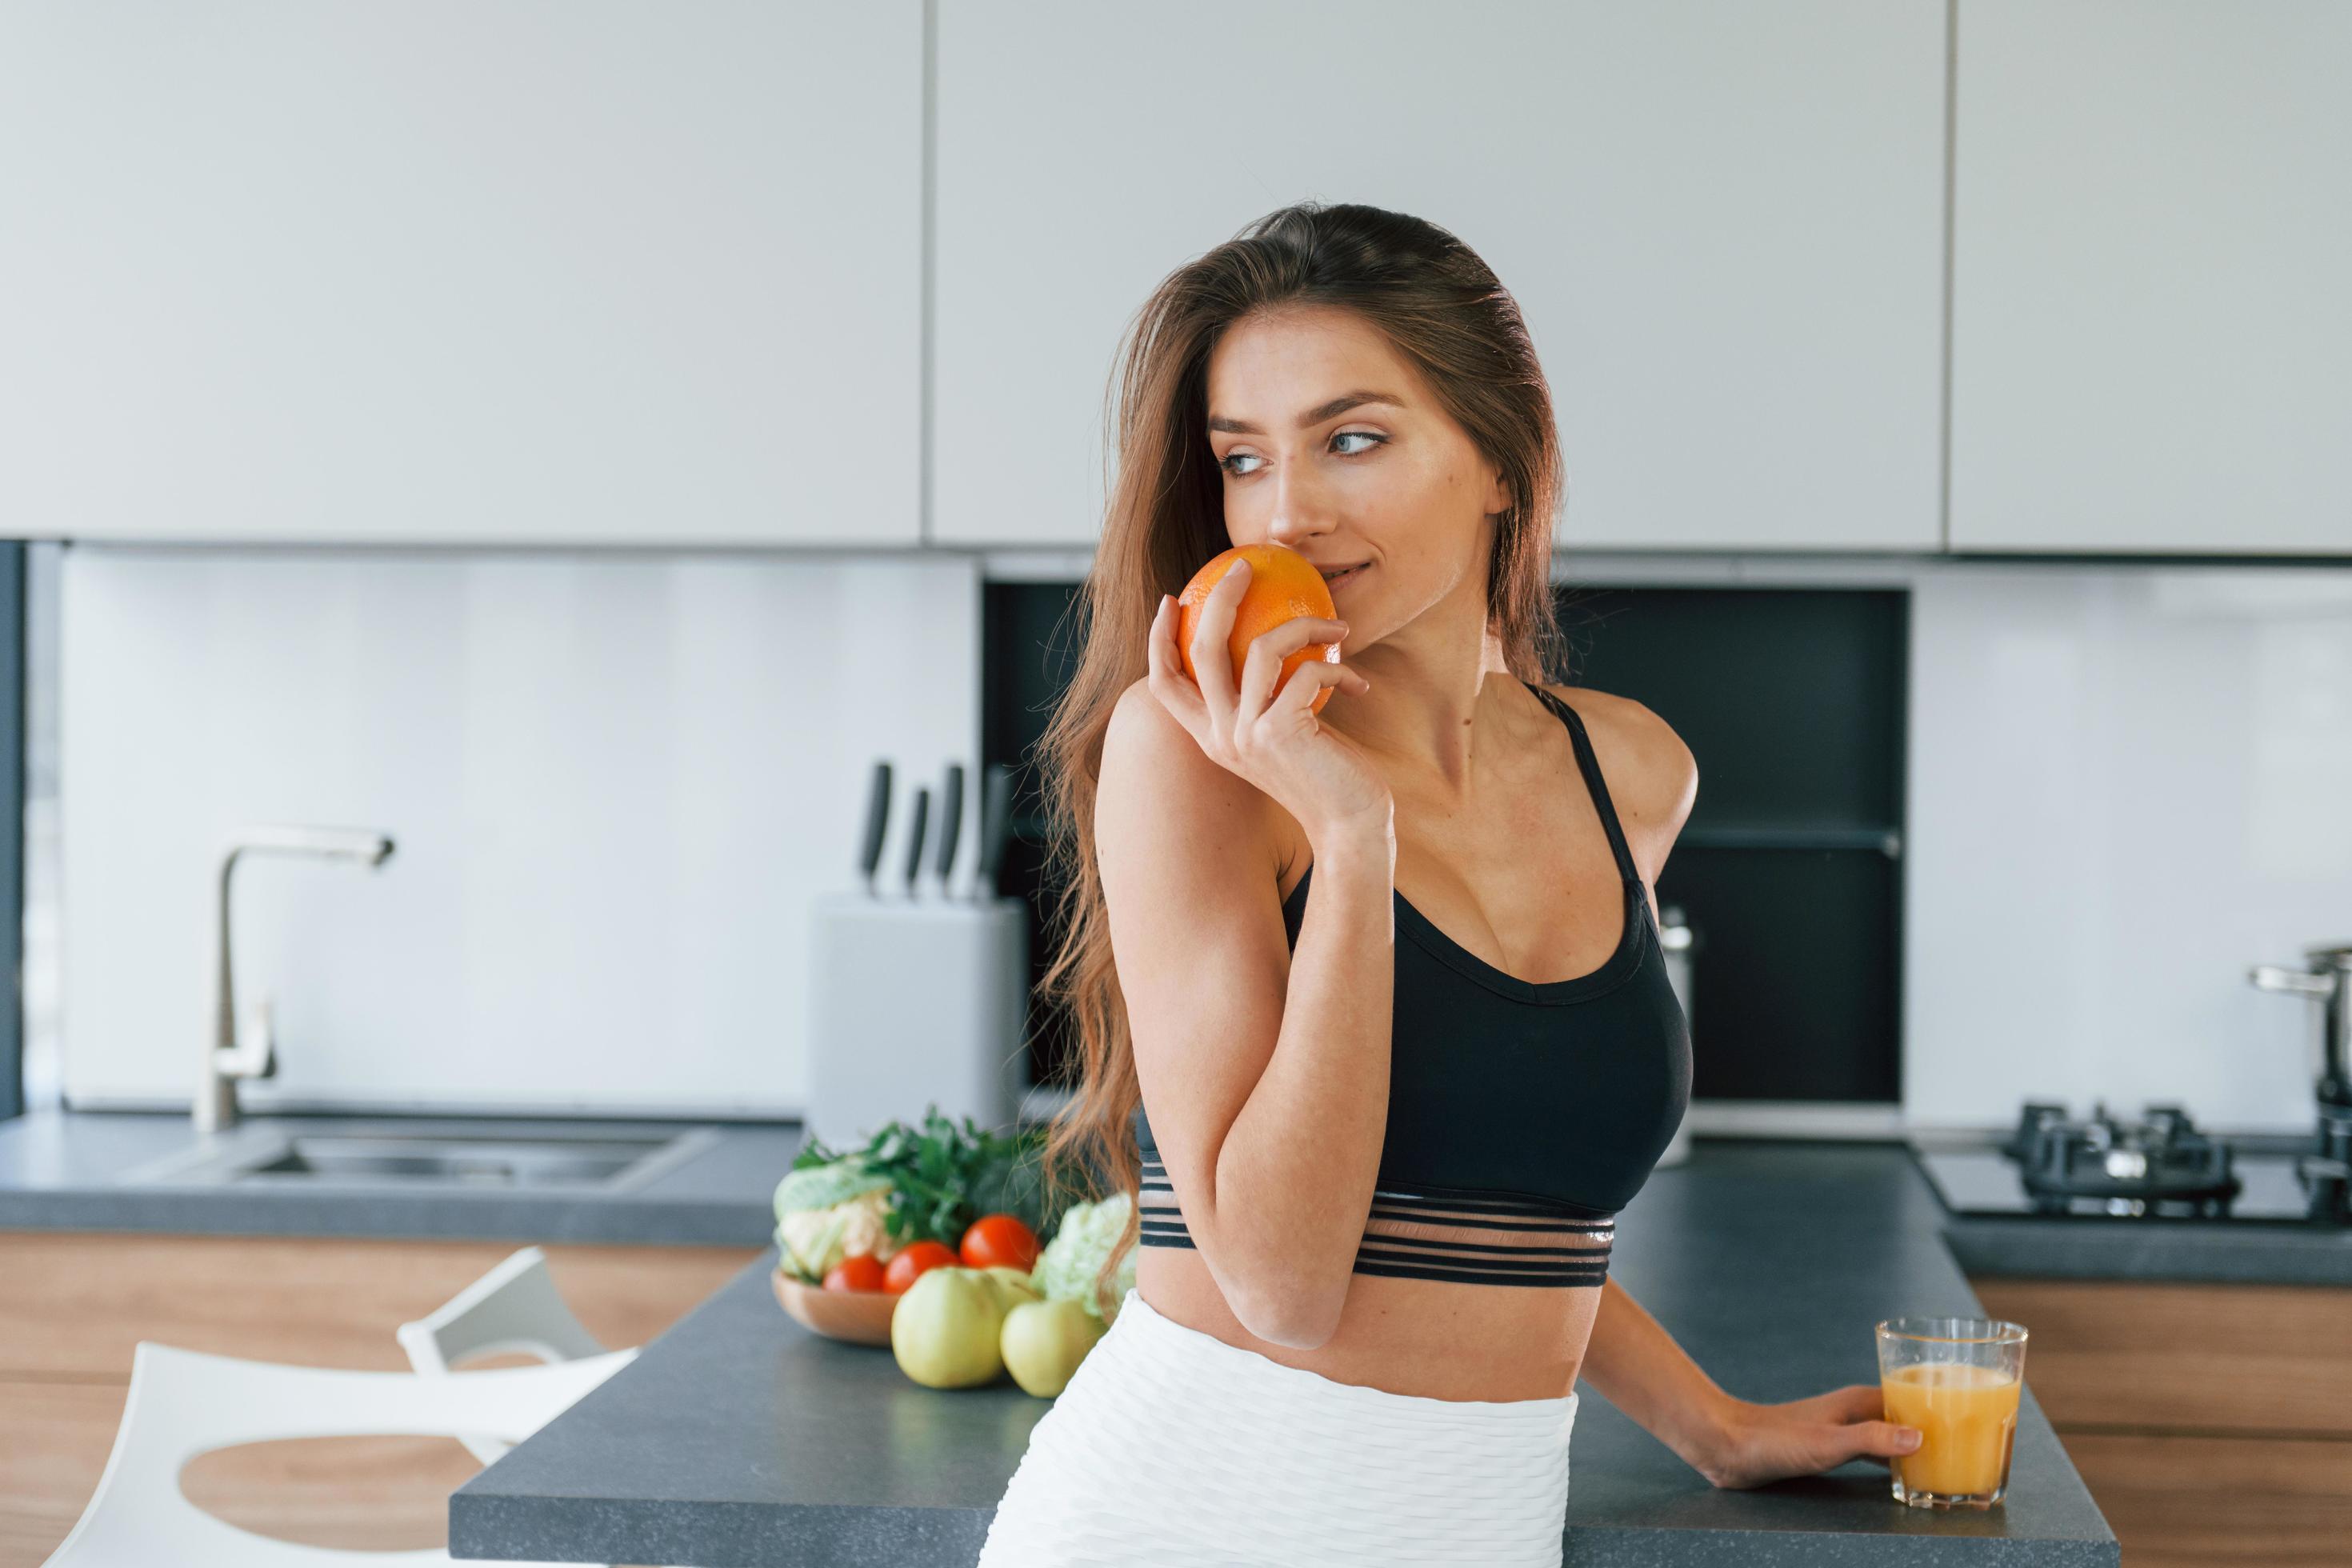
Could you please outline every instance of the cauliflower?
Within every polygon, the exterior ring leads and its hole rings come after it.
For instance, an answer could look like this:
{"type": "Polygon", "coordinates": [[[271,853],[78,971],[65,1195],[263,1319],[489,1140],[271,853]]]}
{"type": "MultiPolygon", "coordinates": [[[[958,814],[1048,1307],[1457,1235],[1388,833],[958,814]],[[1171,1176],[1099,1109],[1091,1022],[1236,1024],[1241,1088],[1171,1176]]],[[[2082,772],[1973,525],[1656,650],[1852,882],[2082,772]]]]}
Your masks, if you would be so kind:
{"type": "MultiPolygon", "coordinates": [[[[1129,1195],[1122,1190],[1096,1204],[1073,1204],[1061,1217],[1055,1234],[1041,1253],[1032,1279],[1046,1300],[1075,1299],[1088,1314],[1101,1320],[1104,1314],[1095,1291],[1095,1278],[1127,1225],[1130,1205],[1129,1195]]],[[[1112,1312],[1135,1280],[1138,1247],[1129,1246],[1111,1279],[1112,1312]]]]}
{"type": "Polygon", "coordinates": [[[886,1263],[902,1247],[888,1237],[885,1217],[889,1208],[889,1192],[878,1189],[826,1208],[792,1211],[783,1215],[777,1229],[777,1241],[806,1279],[817,1281],[844,1258],[866,1253],[886,1263]]]}
{"type": "Polygon", "coordinates": [[[868,1253],[885,1263],[904,1246],[889,1237],[886,1218],[892,1200],[888,1177],[868,1173],[853,1159],[793,1171],[778,1185],[774,1205],[778,1218],[776,1239],[785,1266],[811,1282],[817,1282],[844,1258],[868,1253]]]}

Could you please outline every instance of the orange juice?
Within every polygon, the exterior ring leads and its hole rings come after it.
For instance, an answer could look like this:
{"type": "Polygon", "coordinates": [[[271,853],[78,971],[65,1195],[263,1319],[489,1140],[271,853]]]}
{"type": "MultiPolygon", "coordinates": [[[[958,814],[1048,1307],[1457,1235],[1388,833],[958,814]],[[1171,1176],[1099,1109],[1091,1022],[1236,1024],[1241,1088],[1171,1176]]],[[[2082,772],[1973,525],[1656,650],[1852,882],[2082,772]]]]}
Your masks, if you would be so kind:
{"type": "Polygon", "coordinates": [[[1885,1420],[1917,1428],[1923,1436],[1919,1448],[1894,1459],[1906,1490],[1948,1496],[1986,1497],[2003,1486],[2008,1471],[2020,1400],[2021,1382],[2000,1369],[1960,1363],[1918,1363],[1896,1368],[1882,1376],[1885,1420]]]}

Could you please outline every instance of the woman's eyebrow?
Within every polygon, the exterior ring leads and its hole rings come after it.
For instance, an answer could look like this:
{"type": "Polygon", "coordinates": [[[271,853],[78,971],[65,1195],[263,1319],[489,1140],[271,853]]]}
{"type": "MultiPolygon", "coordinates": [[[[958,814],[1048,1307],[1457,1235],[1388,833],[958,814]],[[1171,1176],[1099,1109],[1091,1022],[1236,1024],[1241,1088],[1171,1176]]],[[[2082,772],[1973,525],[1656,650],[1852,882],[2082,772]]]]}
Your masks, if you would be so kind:
{"type": "MultiPolygon", "coordinates": [[[[1370,390],[1359,390],[1343,395],[1300,416],[1296,427],[1304,430],[1360,405],[1376,402],[1402,409],[1407,405],[1392,395],[1370,390]]],[[[1212,414],[1206,426],[1213,432],[1262,435],[1264,430],[1251,424],[1212,414]]]]}

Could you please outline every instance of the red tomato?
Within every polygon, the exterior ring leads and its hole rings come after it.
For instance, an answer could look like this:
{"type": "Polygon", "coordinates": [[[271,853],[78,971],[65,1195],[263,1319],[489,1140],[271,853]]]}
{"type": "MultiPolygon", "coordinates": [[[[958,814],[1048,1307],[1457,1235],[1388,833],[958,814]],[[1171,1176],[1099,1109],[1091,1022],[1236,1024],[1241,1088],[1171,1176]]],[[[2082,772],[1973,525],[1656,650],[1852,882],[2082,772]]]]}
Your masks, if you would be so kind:
{"type": "Polygon", "coordinates": [[[961,1258],[964,1267],[982,1268],[1003,1265],[1026,1271],[1033,1269],[1041,1247],[1037,1238],[1025,1224],[1014,1215],[998,1213],[985,1215],[975,1221],[961,1237],[961,1258]]]}
{"type": "Polygon", "coordinates": [[[933,1268],[956,1265],[957,1254],[940,1241],[927,1239],[914,1242],[894,1256],[886,1268],[884,1288],[894,1294],[903,1293],[919,1275],[933,1268]]]}
{"type": "Polygon", "coordinates": [[[856,1290],[879,1291],[885,1289],[886,1271],[883,1264],[869,1253],[845,1257],[824,1276],[823,1288],[829,1290],[856,1290]]]}

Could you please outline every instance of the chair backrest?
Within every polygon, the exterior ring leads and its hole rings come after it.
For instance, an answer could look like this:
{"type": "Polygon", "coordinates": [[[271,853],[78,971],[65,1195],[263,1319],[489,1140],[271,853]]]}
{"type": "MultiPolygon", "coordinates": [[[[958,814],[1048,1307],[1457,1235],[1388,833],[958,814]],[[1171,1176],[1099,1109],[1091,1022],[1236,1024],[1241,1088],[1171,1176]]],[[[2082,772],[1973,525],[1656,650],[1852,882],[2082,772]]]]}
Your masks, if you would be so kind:
{"type": "Polygon", "coordinates": [[[581,1324],[555,1288],[540,1247],[527,1247],[517,1251],[426,1317],[400,1325],[396,1336],[419,1373],[446,1372],[466,1359],[506,1353],[523,1352],[551,1363],[603,1354],[606,1348],[581,1324]]]}
{"type": "MultiPolygon", "coordinates": [[[[426,1317],[400,1325],[395,1335],[418,1373],[448,1373],[462,1361],[508,1353],[529,1353],[551,1363],[604,1354],[606,1348],[580,1323],[556,1289],[540,1247],[527,1247],[517,1251],[426,1317]]],[[[514,1444],[487,1433],[461,1433],[458,1439],[486,1466],[509,1452],[514,1444]]]]}
{"type": "Polygon", "coordinates": [[[633,1350],[536,1367],[489,1370],[446,1376],[321,1368],[248,1361],[143,1342],[138,1345],[124,1413],[105,1470],[78,1524],[47,1563],[47,1568],[105,1568],[168,1563],[184,1568],[319,1568],[324,1564],[448,1563],[446,1552],[341,1552],[258,1536],[224,1522],[187,1501],[179,1486],[179,1472],[196,1456],[223,1447],[277,1439],[351,1436],[490,1434],[509,1443],[520,1442],[634,1358],[633,1350]]]}

